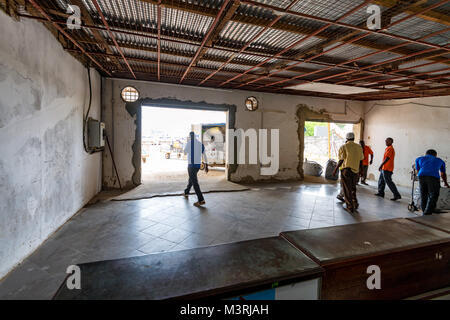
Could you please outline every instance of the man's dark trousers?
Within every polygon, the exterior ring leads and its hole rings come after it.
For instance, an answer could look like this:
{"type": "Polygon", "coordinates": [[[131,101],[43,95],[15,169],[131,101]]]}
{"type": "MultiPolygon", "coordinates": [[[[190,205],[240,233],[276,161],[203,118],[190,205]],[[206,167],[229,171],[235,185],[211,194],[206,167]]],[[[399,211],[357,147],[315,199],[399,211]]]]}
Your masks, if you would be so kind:
{"type": "Polygon", "coordinates": [[[419,180],[421,199],[421,207],[424,214],[432,214],[436,207],[437,202],[439,197],[440,189],[440,179],[435,177],[429,176],[419,176],[419,180]]]}
{"type": "Polygon", "coordinates": [[[378,194],[382,196],[384,196],[385,192],[385,189],[386,183],[392,192],[394,196],[394,197],[398,198],[402,197],[401,196],[396,187],[396,186],[392,180],[392,176],[393,172],[384,170],[382,170],[378,181],[378,194]]]}
{"type": "Polygon", "coordinates": [[[348,209],[357,209],[358,205],[356,194],[356,186],[359,178],[358,174],[353,172],[350,168],[345,168],[341,170],[341,190],[343,190],[344,194],[345,201],[348,209]]]}
{"type": "Polygon", "coordinates": [[[199,202],[204,201],[204,198],[200,189],[200,187],[198,181],[197,174],[200,169],[201,168],[197,168],[189,166],[188,169],[189,181],[187,187],[184,192],[185,194],[189,194],[191,187],[193,186],[199,202]]]}
{"type": "Polygon", "coordinates": [[[361,170],[362,171],[361,178],[361,182],[364,183],[365,183],[366,179],[367,179],[368,165],[362,165],[361,170]]]}

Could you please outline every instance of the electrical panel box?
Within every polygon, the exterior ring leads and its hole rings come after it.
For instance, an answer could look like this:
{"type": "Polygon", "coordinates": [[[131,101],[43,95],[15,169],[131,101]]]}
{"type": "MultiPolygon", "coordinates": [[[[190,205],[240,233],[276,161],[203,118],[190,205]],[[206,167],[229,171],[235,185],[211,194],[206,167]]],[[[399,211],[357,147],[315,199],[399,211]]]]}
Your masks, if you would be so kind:
{"type": "Polygon", "coordinates": [[[104,135],[105,124],[104,123],[94,119],[90,118],[88,120],[88,147],[91,148],[98,148],[96,149],[102,148],[105,146],[104,135]]]}

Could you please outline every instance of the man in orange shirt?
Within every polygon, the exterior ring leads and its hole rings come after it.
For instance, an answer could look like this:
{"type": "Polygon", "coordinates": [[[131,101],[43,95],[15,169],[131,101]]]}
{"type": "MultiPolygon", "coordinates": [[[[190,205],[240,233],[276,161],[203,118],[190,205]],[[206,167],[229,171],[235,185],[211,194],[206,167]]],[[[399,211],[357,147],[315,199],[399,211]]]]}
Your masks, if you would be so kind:
{"type": "Polygon", "coordinates": [[[366,146],[364,141],[360,139],[360,144],[363,150],[364,158],[362,162],[361,175],[361,183],[365,185],[367,185],[366,181],[368,168],[369,164],[369,154],[370,156],[370,166],[373,162],[373,153],[372,149],[368,146],[366,146]]]}
{"type": "Polygon", "coordinates": [[[396,187],[396,186],[392,180],[392,176],[394,168],[395,151],[392,145],[393,143],[393,139],[388,137],[385,141],[387,147],[384,154],[382,163],[379,168],[380,174],[378,185],[378,191],[377,196],[384,197],[384,194],[386,183],[392,192],[395,197],[390,200],[395,201],[401,199],[401,196],[396,187]]]}

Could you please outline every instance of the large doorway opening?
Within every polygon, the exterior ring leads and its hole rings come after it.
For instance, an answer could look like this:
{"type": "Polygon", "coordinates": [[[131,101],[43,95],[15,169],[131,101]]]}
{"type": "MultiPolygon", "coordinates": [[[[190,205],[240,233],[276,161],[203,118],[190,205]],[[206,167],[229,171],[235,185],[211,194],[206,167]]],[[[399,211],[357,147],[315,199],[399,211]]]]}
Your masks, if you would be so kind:
{"type": "Polygon", "coordinates": [[[345,142],[346,133],[351,132],[355,132],[355,141],[359,143],[359,126],[352,123],[322,122],[311,121],[305,121],[304,148],[304,159],[305,163],[304,168],[306,176],[320,176],[324,177],[326,172],[326,168],[328,160],[338,161],[338,150],[345,142]]]}
{"type": "Polygon", "coordinates": [[[141,179],[143,184],[174,183],[184,184],[187,180],[187,158],[184,151],[190,131],[194,131],[197,139],[204,143],[206,157],[208,161],[209,171],[207,175],[203,169],[198,174],[200,181],[222,180],[226,179],[225,172],[227,113],[223,111],[198,110],[177,108],[169,108],[143,105],[142,111],[141,166],[141,179]]]}

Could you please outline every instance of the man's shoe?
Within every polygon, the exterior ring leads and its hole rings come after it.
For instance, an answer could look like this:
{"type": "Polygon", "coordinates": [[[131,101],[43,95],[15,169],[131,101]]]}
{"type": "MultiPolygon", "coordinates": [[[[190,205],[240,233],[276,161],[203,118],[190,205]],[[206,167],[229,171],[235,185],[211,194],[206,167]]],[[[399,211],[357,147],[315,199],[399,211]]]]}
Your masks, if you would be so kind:
{"type": "Polygon", "coordinates": [[[374,195],[382,198],[384,198],[384,195],[377,193],[374,195]]]}
{"type": "Polygon", "coordinates": [[[183,196],[186,198],[190,197],[189,196],[189,194],[185,193],[183,193],[183,196]]]}
{"type": "Polygon", "coordinates": [[[367,185],[369,184],[365,182],[361,182],[362,183],[360,184],[367,185]]]}
{"type": "Polygon", "coordinates": [[[402,196],[397,196],[399,197],[395,197],[389,200],[393,201],[396,201],[402,198],[400,197],[402,196]]]}
{"type": "Polygon", "coordinates": [[[202,205],[203,205],[207,202],[203,201],[197,201],[199,202],[195,202],[194,205],[194,206],[199,207],[202,205]]]}
{"type": "Polygon", "coordinates": [[[342,196],[338,194],[336,198],[342,202],[345,202],[344,196],[343,198],[342,196]]]}
{"type": "Polygon", "coordinates": [[[354,210],[356,209],[352,208],[345,207],[344,209],[348,212],[352,214],[356,211],[354,210]]]}

